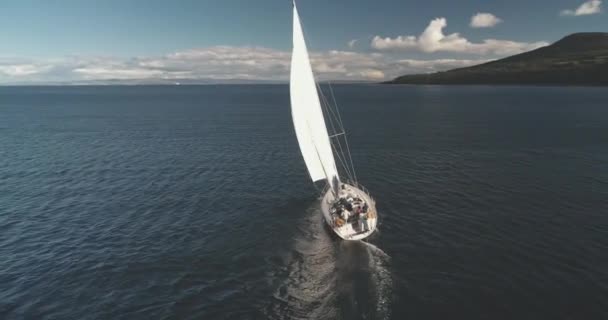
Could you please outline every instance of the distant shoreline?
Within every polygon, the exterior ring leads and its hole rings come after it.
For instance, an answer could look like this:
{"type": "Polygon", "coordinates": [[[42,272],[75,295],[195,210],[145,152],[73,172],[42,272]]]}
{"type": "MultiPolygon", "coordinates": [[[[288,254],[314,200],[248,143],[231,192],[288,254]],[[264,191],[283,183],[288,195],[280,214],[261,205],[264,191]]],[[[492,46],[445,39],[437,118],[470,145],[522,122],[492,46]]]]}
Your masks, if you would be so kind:
{"type": "MultiPolygon", "coordinates": [[[[405,87],[409,86],[414,87],[579,87],[600,88],[608,86],[608,84],[566,84],[544,83],[453,83],[445,83],[441,84],[435,83],[403,83],[381,82],[341,82],[337,83],[331,83],[331,85],[339,86],[346,85],[356,85],[401,86],[405,87]]],[[[9,85],[0,84],[0,88],[15,88],[38,87],[52,88],[85,87],[186,87],[209,86],[288,86],[289,82],[278,82],[274,83],[219,83],[197,84],[183,84],[179,85],[161,84],[7,84],[9,85]]],[[[324,82],[319,85],[325,85],[324,82]]]]}
{"type": "MultiPolygon", "coordinates": [[[[123,86],[127,87],[140,86],[156,86],[171,87],[194,86],[207,86],[230,85],[250,85],[254,86],[259,85],[289,85],[289,82],[220,82],[218,83],[181,83],[178,85],[174,84],[156,83],[88,83],[84,84],[80,83],[70,83],[66,84],[62,83],[28,84],[0,84],[0,87],[93,87],[116,86],[123,86]]],[[[330,81],[330,85],[355,85],[362,84],[360,85],[373,84],[382,84],[378,82],[366,81],[330,81]]],[[[319,85],[327,85],[329,82],[320,82],[319,85]]]]}
{"type": "MultiPolygon", "coordinates": [[[[89,86],[162,86],[174,87],[185,86],[225,85],[289,85],[288,81],[248,81],[243,82],[236,80],[233,82],[210,82],[206,83],[202,82],[198,83],[181,83],[177,84],[171,83],[131,83],[127,82],[121,83],[30,83],[20,83],[0,84],[0,87],[76,87],[80,86],[84,87],[89,86]]],[[[319,82],[319,85],[324,85],[329,84],[333,85],[352,84],[380,84],[379,82],[369,81],[356,81],[334,80],[326,81],[319,82]]]]}

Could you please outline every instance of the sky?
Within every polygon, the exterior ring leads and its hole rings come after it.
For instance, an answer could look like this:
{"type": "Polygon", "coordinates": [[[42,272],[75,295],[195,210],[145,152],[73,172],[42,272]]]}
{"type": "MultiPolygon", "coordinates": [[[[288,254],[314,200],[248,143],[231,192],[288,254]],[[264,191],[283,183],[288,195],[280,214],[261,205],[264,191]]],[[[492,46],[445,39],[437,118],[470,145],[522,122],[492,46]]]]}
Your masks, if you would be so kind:
{"type": "MultiPolygon", "coordinates": [[[[131,80],[144,79],[207,79],[220,81],[234,79],[283,81],[288,79],[291,45],[292,5],[290,0],[144,0],[54,0],[0,0],[0,84],[16,84],[95,81],[113,79],[131,80]]],[[[608,31],[608,18],[602,0],[522,0],[500,1],[473,0],[298,0],[297,4],[316,76],[320,79],[343,80],[385,80],[404,74],[432,72],[471,65],[534,49],[551,43],[570,33],[589,31],[608,31]]]]}

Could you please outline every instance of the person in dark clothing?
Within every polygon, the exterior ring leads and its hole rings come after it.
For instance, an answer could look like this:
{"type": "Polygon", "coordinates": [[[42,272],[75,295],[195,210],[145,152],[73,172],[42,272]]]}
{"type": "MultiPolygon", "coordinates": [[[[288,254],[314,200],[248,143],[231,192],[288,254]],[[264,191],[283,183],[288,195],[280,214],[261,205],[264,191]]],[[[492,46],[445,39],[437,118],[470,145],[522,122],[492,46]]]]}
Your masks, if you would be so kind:
{"type": "Polygon", "coordinates": [[[352,204],[351,204],[347,202],[345,206],[348,211],[352,211],[353,209],[353,208],[352,204]]]}

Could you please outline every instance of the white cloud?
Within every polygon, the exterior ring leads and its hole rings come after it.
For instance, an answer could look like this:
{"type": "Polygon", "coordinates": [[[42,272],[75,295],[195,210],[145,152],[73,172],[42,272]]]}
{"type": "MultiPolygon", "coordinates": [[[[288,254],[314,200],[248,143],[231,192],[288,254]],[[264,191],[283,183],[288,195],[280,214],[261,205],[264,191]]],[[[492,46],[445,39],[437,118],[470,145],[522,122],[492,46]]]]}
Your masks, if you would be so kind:
{"type": "Polygon", "coordinates": [[[73,72],[83,75],[83,78],[87,80],[98,80],[119,79],[123,80],[130,79],[142,79],[156,77],[161,77],[165,74],[159,70],[154,70],[138,68],[133,68],[125,67],[121,68],[109,67],[111,68],[90,66],[89,67],[77,68],[73,69],[73,72]]]}
{"type": "Polygon", "coordinates": [[[463,37],[458,33],[454,33],[447,35],[443,34],[443,29],[447,26],[447,22],[445,18],[437,18],[432,20],[420,36],[400,36],[396,38],[383,38],[377,35],[372,39],[371,46],[376,49],[381,50],[397,49],[406,50],[417,50],[430,53],[435,52],[453,52],[477,54],[486,54],[507,55],[519,53],[548,45],[548,43],[543,41],[530,43],[505,40],[487,39],[480,43],[473,43],[463,37]]]}
{"type": "Polygon", "coordinates": [[[354,48],[354,47],[358,41],[358,39],[352,39],[354,40],[350,40],[348,43],[348,47],[350,48],[354,48]]]}
{"type": "Polygon", "coordinates": [[[430,72],[443,71],[455,68],[460,68],[488,62],[493,60],[470,60],[448,59],[426,60],[421,60],[403,59],[396,62],[406,68],[420,70],[417,72],[430,72]]]}
{"type": "Polygon", "coordinates": [[[239,78],[244,79],[253,79],[270,80],[279,75],[287,75],[290,63],[290,53],[262,47],[245,47],[216,46],[206,48],[194,49],[172,53],[161,57],[141,58],[136,62],[138,67],[163,71],[165,76],[199,79],[205,78],[218,80],[239,78]]]}
{"type": "Polygon", "coordinates": [[[590,0],[582,4],[575,10],[566,9],[561,11],[560,15],[567,16],[575,16],[588,15],[597,14],[601,12],[601,8],[602,0],[590,0]]]}
{"type": "Polygon", "coordinates": [[[474,28],[483,28],[492,27],[503,21],[501,19],[490,13],[478,13],[471,17],[470,26],[474,28]]]}
{"type": "Polygon", "coordinates": [[[7,76],[25,76],[37,74],[48,70],[48,66],[43,65],[29,64],[12,64],[10,65],[3,65],[5,66],[0,65],[0,74],[3,74],[7,76]]]}
{"type": "MultiPolygon", "coordinates": [[[[180,51],[162,56],[140,57],[130,58],[73,56],[54,59],[0,58],[0,84],[21,83],[54,83],[61,82],[88,83],[100,80],[165,80],[169,81],[185,79],[221,81],[228,80],[264,80],[287,81],[289,77],[291,52],[261,47],[247,47],[216,46],[180,51]]],[[[322,52],[310,52],[310,59],[318,80],[363,80],[378,81],[390,79],[405,74],[439,71],[481,63],[488,60],[467,60],[449,59],[427,60],[404,59],[376,52],[370,53],[363,53],[348,51],[331,50],[322,52]]]]}
{"type": "Polygon", "coordinates": [[[363,69],[361,70],[353,71],[346,74],[348,78],[357,79],[365,79],[371,81],[381,81],[386,80],[386,75],[383,71],[375,69],[363,69]]]}
{"type": "MultiPolygon", "coordinates": [[[[288,80],[292,52],[260,47],[213,46],[213,47],[185,50],[161,56],[124,59],[108,57],[68,57],[61,59],[35,61],[33,60],[0,59],[0,83],[59,81],[128,80],[162,79],[227,80],[271,80],[284,81],[288,80]]],[[[359,53],[333,50],[324,52],[310,52],[311,63],[318,79],[375,80],[383,78],[385,63],[383,56],[377,53],[359,53]]]]}

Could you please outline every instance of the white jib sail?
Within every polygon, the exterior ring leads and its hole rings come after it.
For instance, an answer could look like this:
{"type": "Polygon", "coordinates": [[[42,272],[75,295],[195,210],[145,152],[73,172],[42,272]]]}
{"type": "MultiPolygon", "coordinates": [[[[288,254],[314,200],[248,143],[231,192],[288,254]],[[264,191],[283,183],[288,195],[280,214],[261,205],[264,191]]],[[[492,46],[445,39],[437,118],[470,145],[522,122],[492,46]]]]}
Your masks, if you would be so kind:
{"type": "Polygon", "coordinates": [[[311,177],[314,182],[326,178],[332,189],[336,190],[339,179],[331,146],[313,74],[310,63],[306,45],[301,27],[297,9],[294,2],[293,9],[293,47],[291,64],[290,87],[291,109],[296,134],[302,154],[311,177]]]}

